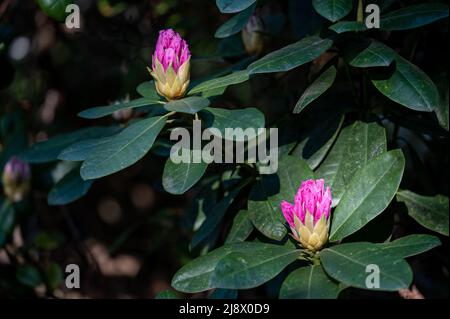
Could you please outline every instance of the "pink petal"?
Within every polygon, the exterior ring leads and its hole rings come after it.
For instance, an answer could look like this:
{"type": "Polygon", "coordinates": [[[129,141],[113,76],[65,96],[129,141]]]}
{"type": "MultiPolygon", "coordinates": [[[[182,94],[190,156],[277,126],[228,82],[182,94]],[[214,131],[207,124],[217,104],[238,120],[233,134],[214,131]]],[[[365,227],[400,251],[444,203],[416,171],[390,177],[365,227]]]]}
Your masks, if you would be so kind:
{"type": "Polygon", "coordinates": [[[288,202],[283,200],[281,203],[281,209],[284,216],[286,220],[290,226],[295,228],[293,213],[294,209],[293,205],[288,202]]]}

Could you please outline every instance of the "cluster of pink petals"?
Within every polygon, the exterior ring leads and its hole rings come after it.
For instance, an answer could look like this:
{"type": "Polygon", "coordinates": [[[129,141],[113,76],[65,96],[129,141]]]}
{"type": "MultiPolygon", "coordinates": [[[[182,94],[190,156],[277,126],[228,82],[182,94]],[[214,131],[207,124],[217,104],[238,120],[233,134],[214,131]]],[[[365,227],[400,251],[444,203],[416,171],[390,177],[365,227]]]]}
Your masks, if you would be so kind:
{"type": "Polygon", "coordinates": [[[6,175],[7,176],[9,180],[16,181],[24,181],[30,178],[31,172],[31,170],[29,164],[25,162],[14,156],[5,164],[4,171],[4,175],[6,175]]]}
{"type": "Polygon", "coordinates": [[[294,219],[295,214],[304,225],[305,222],[305,217],[307,210],[314,218],[314,225],[324,214],[326,219],[328,219],[330,215],[332,199],[330,187],[324,188],[324,179],[313,180],[311,179],[303,182],[298,190],[294,200],[294,205],[286,201],[281,201],[281,207],[284,217],[291,227],[295,228],[294,219]]]}
{"type": "Polygon", "coordinates": [[[183,40],[179,34],[171,29],[161,30],[158,38],[155,51],[153,57],[153,68],[155,68],[155,58],[162,64],[165,72],[171,64],[175,72],[178,72],[178,69],[191,57],[190,52],[187,44],[185,40],[183,40]]]}

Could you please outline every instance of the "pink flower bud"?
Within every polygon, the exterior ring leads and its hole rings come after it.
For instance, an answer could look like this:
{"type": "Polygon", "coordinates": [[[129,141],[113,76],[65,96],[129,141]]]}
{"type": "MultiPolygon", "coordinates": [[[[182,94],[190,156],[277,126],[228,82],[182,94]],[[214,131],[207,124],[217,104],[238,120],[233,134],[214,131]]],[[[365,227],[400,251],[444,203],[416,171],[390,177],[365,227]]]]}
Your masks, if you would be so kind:
{"type": "Polygon", "coordinates": [[[31,177],[31,170],[29,164],[20,160],[20,159],[14,156],[5,164],[3,171],[2,179],[5,196],[9,199],[14,202],[18,202],[22,200],[29,191],[30,187],[31,177]]]}
{"type": "Polygon", "coordinates": [[[191,55],[186,41],[182,39],[180,35],[171,29],[161,30],[156,44],[156,48],[152,58],[152,69],[150,72],[155,81],[156,88],[159,94],[170,100],[181,98],[185,93],[188,87],[190,79],[190,59],[191,55]]]}
{"type": "Polygon", "coordinates": [[[314,180],[310,179],[302,182],[295,196],[293,205],[286,201],[281,201],[281,209],[285,218],[291,229],[293,237],[305,248],[313,252],[321,249],[328,239],[330,213],[331,211],[332,195],[329,187],[325,188],[323,179],[314,180]]]}

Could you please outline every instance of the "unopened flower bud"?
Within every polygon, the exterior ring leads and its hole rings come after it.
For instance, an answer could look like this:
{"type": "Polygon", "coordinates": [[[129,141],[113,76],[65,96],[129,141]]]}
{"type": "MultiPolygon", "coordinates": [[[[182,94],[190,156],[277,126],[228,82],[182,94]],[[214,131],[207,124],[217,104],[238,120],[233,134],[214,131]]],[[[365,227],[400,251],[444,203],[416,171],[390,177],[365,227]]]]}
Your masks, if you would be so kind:
{"type": "Polygon", "coordinates": [[[327,241],[329,232],[331,206],[332,200],[331,192],[329,187],[324,188],[324,179],[317,180],[309,180],[302,182],[301,186],[296,194],[293,205],[286,201],[282,201],[281,206],[283,214],[291,229],[293,238],[299,242],[301,246],[310,251],[315,252],[321,249],[327,241]]]}
{"type": "Polygon", "coordinates": [[[152,69],[150,72],[155,81],[157,92],[168,100],[178,99],[184,96],[190,81],[190,59],[191,55],[186,41],[182,39],[180,35],[171,29],[161,30],[157,42],[155,51],[152,57],[152,69]]]}
{"type": "Polygon", "coordinates": [[[256,55],[261,53],[264,47],[264,36],[260,33],[265,30],[263,23],[261,19],[258,15],[252,15],[246,25],[242,31],[242,36],[243,42],[246,52],[250,55],[256,55]]]}
{"type": "Polygon", "coordinates": [[[6,197],[10,200],[14,202],[20,202],[28,193],[30,189],[31,177],[31,171],[30,167],[28,163],[22,161],[16,157],[12,157],[5,165],[3,171],[2,179],[4,192],[6,197]]]}

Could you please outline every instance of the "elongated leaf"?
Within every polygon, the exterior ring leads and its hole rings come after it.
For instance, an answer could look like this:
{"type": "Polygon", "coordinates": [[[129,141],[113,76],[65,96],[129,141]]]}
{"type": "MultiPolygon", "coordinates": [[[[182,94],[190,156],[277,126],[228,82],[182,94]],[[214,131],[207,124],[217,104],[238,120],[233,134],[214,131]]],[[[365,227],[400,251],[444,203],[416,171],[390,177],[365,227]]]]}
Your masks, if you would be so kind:
{"type": "Polygon", "coordinates": [[[138,99],[123,103],[118,103],[107,106],[101,106],[87,109],[79,113],[78,116],[84,118],[89,119],[93,119],[100,118],[105,116],[110,115],[119,110],[133,108],[151,105],[156,104],[161,104],[159,98],[148,98],[144,97],[138,99]]]}
{"type": "Polygon", "coordinates": [[[278,175],[267,175],[262,177],[253,187],[250,194],[248,206],[249,216],[253,224],[258,230],[271,239],[280,240],[286,235],[285,221],[280,206],[282,200],[293,202],[296,193],[302,181],[315,177],[313,173],[305,161],[293,156],[285,156],[279,161],[278,175]]]}
{"type": "Polygon", "coordinates": [[[388,291],[395,291],[404,288],[408,288],[412,281],[412,272],[408,264],[402,259],[398,259],[395,254],[391,255],[388,251],[378,248],[375,244],[359,242],[338,245],[322,250],[320,254],[322,265],[328,275],[336,280],[353,287],[365,289],[370,289],[388,291]],[[371,280],[370,275],[376,276],[376,270],[379,270],[379,287],[373,287],[369,284],[376,282],[371,280]]]}
{"type": "Polygon", "coordinates": [[[217,78],[206,81],[199,84],[190,90],[189,94],[194,94],[202,92],[209,92],[213,90],[225,88],[231,85],[241,83],[248,80],[249,76],[246,70],[241,71],[237,71],[222,77],[217,78]]]}
{"type": "Polygon", "coordinates": [[[333,65],[325,71],[307,88],[298,101],[294,109],[293,113],[299,113],[308,105],[329,89],[333,83],[336,77],[336,69],[333,65]]]}
{"type": "Polygon", "coordinates": [[[80,198],[86,194],[89,190],[94,180],[85,181],[81,178],[79,170],[79,166],[78,166],[71,171],[65,176],[55,185],[53,187],[49,193],[47,200],[49,205],[64,205],[72,202],[80,198]]]}
{"type": "Polygon", "coordinates": [[[333,198],[333,207],[338,204],[350,181],[356,172],[380,154],[386,151],[387,145],[385,131],[375,123],[371,123],[355,122],[354,124],[343,129],[330,152],[316,172],[316,176],[324,178],[326,185],[331,187],[333,198]]]}
{"type": "Polygon", "coordinates": [[[91,153],[82,164],[81,171],[81,177],[85,180],[99,178],[121,170],[133,164],[144,156],[150,149],[159,133],[166,123],[166,116],[154,117],[140,120],[130,125],[118,134],[108,143],[102,144],[93,149],[91,153]]]}
{"type": "Polygon", "coordinates": [[[59,22],[64,22],[65,19],[68,13],[66,13],[66,7],[70,4],[74,2],[70,0],[38,0],[35,2],[37,2],[42,10],[49,16],[59,22]]]}
{"type": "Polygon", "coordinates": [[[357,231],[382,212],[389,204],[396,193],[402,177],[405,164],[403,154],[400,150],[395,150],[380,155],[374,159],[357,172],[349,184],[339,204],[334,212],[330,234],[330,241],[337,241],[357,231]]]}
{"type": "Polygon", "coordinates": [[[353,32],[362,31],[366,30],[366,27],[364,23],[355,21],[340,21],[330,26],[329,29],[330,29],[339,34],[341,33],[348,32],[353,32]]]}
{"type": "Polygon", "coordinates": [[[236,110],[231,110],[216,108],[206,108],[201,113],[206,122],[207,127],[211,127],[219,130],[221,134],[221,138],[230,140],[241,141],[245,141],[249,137],[240,135],[228,136],[225,134],[227,128],[232,129],[241,129],[245,131],[247,129],[254,129],[254,134],[257,134],[258,128],[265,128],[265,121],[264,114],[255,108],[248,108],[236,110]]]}
{"type": "Polygon", "coordinates": [[[447,236],[449,236],[449,201],[448,197],[442,195],[428,196],[419,195],[407,190],[402,190],[397,193],[397,201],[404,202],[408,209],[408,214],[420,224],[426,228],[447,236]]]}
{"type": "Polygon", "coordinates": [[[315,10],[321,15],[330,21],[335,22],[349,14],[352,9],[353,5],[353,0],[313,0],[312,3],[315,10]]]}
{"type": "Polygon", "coordinates": [[[377,247],[380,248],[389,254],[393,258],[404,258],[416,255],[422,253],[440,245],[441,243],[437,237],[429,235],[418,234],[414,234],[397,239],[391,242],[377,244],[377,247]]]}
{"type": "Polygon", "coordinates": [[[191,159],[189,163],[173,163],[170,157],[166,161],[163,172],[162,181],[163,186],[166,191],[172,194],[183,194],[193,186],[204,174],[206,170],[208,165],[204,161],[200,161],[200,163],[194,163],[193,158],[193,153],[194,152],[190,151],[190,157],[191,159]]]}
{"type": "Polygon", "coordinates": [[[244,10],[249,7],[254,3],[257,1],[255,0],[216,0],[216,4],[219,9],[222,13],[235,13],[244,10]]]}
{"type": "Polygon", "coordinates": [[[215,287],[231,289],[247,289],[256,287],[268,281],[273,278],[278,274],[288,265],[297,259],[300,255],[300,251],[289,248],[276,245],[258,244],[252,253],[236,252],[232,252],[219,261],[215,269],[211,279],[215,287]]]}
{"type": "Polygon", "coordinates": [[[289,71],[290,70],[313,60],[330,48],[333,43],[331,39],[324,39],[317,36],[310,36],[276,51],[272,52],[260,59],[249,65],[247,69],[250,74],[281,72],[289,71]]]}
{"type": "Polygon", "coordinates": [[[112,134],[118,128],[112,127],[89,127],[69,133],[59,135],[52,137],[45,141],[36,143],[19,155],[24,160],[30,163],[44,163],[57,160],[59,153],[70,145],[80,140],[101,137],[112,134]]]}
{"type": "Polygon", "coordinates": [[[233,219],[233,223],[225,242],[227,244],[242,242],[248,237],[253,230],[253,226],[251,221],[248,215],[249,215],[248,211],[244,210],[240,210],[233,219]]]}
{"type": "Polygon", "coordinates": [[[110,136],[102,137],[103,138],[91,139],[83,140],[79,142],[73,144],[64,149],[58,156],[57,158],[61,160],[70,161],[84,161],[92,153],[94,149],[99,148],[103,145],[107,145],[114,137],[114,135],[110,136]]]}
{"type": "Polygon", "coordinates": [[[328,276],[320,265],[309,266],[300,268],[293,271],[287,276],[282,285],[280,290],[279,297],[281,299],[336,299],[340,291],[339,284],[328,276]]]}
{"type": "Polygon", "coordinates": [[[212,232],[216,230],[217,226],[219,226],[226,212],[238,194],[241,188],[240,187],[232,191],[215,205],[208,211],[205,220],[192,239],[191,244],[191,249],[196,249],[197,245],[207,238],[212,232]]]}
{"type": "Polygon", "coordinates": [[[194,114],[207,107],[210,103],[208,99],[202,97],[192,96],[193,97],[188,97],[178,100],[174,100],[169,102],[164,105],[164,108],[169,111],[182,112],[180,113],[194,114]]]}
{"type": "Polygon", "coordinates": [[[161,99],[158,94],[156,90],[155,83],[152,81],[147,81],[138,85],[136,89],[137,93],[138,93],[143,97],[153,100],[159,100],[161,99]]]}
{"type": "Polygon", "coordinates": [[[369,45],[365,48],[361,49],[353,43],[348,53],[347,51],[346,58],[351,66],[356,67],[366,68],[371,67],[386,67],[390,65],[393,61],[396,54],[393,50],[380,42],[372,40],[369,45]]]}
{"type": "Polygon", "coordinates": [[[374,72],[372,74],[372,82],[379,91],[387,97],[395,102],[414,110],[426,112],[431,112],[439,106],[440,100],[439,94],[437,88],[428,76],[416,66],[400,56],[396,56],[396,67],[394,72],[388,75],[374,72]]]}
{"type": "Polygon", "coordinates": [[[441,19],[448,17],[448,11],[449,13],[448,5],[441,3],[430,3],[426,4],[421,4],[409,6],[389,13],[381,17],[380,24],[381,29],[386,30],[405,30],[420,27],[441,19]]]}
{"type": "Polygon", "coordinates": [[[231,18],[218,28],[215,34],[215,38],[225,38],[237,33],[242,30],[247,23],[249,19],[253,13],[255,8],[255,3],[246,9],[231,18]]]}

